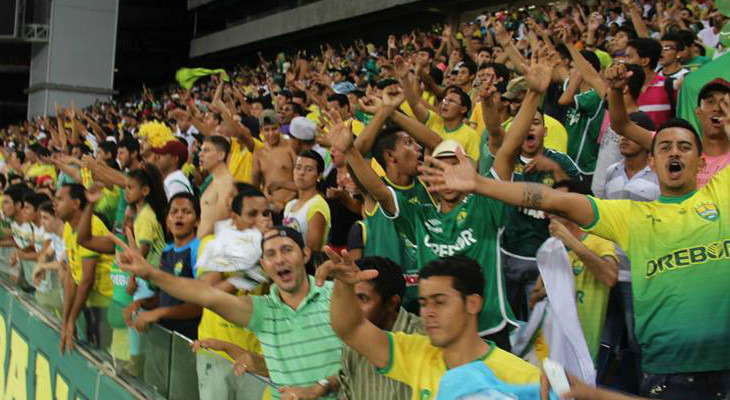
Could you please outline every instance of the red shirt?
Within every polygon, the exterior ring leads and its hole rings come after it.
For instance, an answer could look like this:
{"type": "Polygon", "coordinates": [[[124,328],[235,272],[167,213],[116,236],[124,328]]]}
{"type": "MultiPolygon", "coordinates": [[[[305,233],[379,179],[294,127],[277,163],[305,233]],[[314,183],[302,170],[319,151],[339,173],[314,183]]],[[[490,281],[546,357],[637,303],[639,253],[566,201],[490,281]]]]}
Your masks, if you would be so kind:
{"type": "Polygon", "coordinates": [[[641,93],[638,99],[639,110],[645,112],[653,121],[657,128],[665,121],[673,116],[669,96],[665,88],[666,77],[656,75],[645,90],[641,93]]]}

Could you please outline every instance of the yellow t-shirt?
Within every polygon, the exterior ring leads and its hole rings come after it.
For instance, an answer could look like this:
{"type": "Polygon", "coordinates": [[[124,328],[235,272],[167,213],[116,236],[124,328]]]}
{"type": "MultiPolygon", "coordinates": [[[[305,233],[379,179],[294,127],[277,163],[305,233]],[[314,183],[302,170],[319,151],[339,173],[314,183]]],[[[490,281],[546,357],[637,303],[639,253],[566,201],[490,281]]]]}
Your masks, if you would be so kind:
{"type": "MultiPolygon", "coordinates": [[[[550,116],[545,114],[544,117],[545,132],[544,143],[544,147],[547,148],[564,153],[566,154],[568,137],[566,129],[560,121],[550,116]]],[[[509,129],[514,118],[510,118],[503,124],[505,132],[509,129]]]]}
{"type": "MultiPolygon", "coordinates": [[[[387,332],[390,345],[390,355],[388,364],[385,368],[377,370],[386,376],[411,386],[414,400],[434,400],[438,392],[440,380],[447,371],[443,356],[443,350],[432,345],[427,336],[397,332],[387,332]]],[[[516,356],[498,348],[491,342],[491,348],[481,359],[494,373],[496,377],[505,383],[512,384],[519,384],[538,383],[540,379],[540,373],[539,369],[516,356]]]]}
{"type": "Polygon", "coordinates": [[[253,163],[253,153],[258,150],[264,147],[263,143],[257,139],[254,139],[254,152],[250,151],[237,140],[232,140],[231,145],[230,156],[228,162],[229,170],[235,181],[250,183],[253,163]]]}
{"type": "MultiPolygon", "coordinates": [[[[247,351],[262,355],[262,351],[260,343],[254,334],[249,330],[234,324],[228,321],[214,312],[208,309],[203,309],[201,318],[198,329],[198,337],[201,339],[212,338],[233,343],[247,351]]],[[[214,235],[207,235],[201,242],[198,254],[201,254],[205,245],[214,238],[214,235]]],[[[196,265],[198,277],[202,276],[207,272],[204,266],[196,265]]],[[[233,360],[224,352],[216,352],[214,352],[233,362],[233,360]]],[[[251,294],[261,294],[262,290],[262,286],[258,286],[251,294]]],[[[233,273],[223,273],[225,279],[231,277],[233,273]]],[[[249,294],[243,291],[239,291],[238,295],[249,294]]]]}
{"type": "Polygon", "coordinates": [[[165,245],[164,233],[160,224],[157,219],[155,212],[149,204],[145,203],[134,219],[133,228],[135,239],[137,246],[145,244],[149,244],[149,251],[146,258],[149,263],[155,267],[159,267],[160,257],[165,245]]]}
{"type": "Polygon", "coordinates": [[[441,136],[444,139],[450,139],[455,140],[460,143],[468,156],[474,160],[479,160],[479,156],[480,152],[479,147],[480,136],[472,127],[462,122],[454,131],[449,131],[445,128],[443,119],[437,114],[429,110],[425,125],[441,136]]]}
{"type": "MultiPolygon", "coordinates": [[[[427,91],[423,91],[421,97],[421,98],[431,105],[435,105],[437,100],[436,96],[432,93],[427,91]]],[[[400,110],[404,112],[408,116],[414,119],[417,119],[413,111],[408,102],[403,102],[400,107],[400,110]]]]}
{"type": "MultiPolygon", "coordinates": [[[[576,302],[579,319],[592,359],[596,361],[605,320],[610,288],[599,280],[588,270],[583,262],[572,250],[568,252],[575,281],[576,302]]],[[[618,263],[615,247],[613,243],[591,234],[586,234],[581,242],[592,252],[600,258],[611,257],[618,263]]]]}
{"type": "MultiPolygon", "coordinates": [[[[96,307],[101,306],[106,306],[109,302],[113,291],[113,287],[110,275],[113,259],[112,255],[101,254],[90,250],[77,244],[77,233],[73,231],[72,227],[69,223],[65,223],[63,237],[67,252],[68,261],[71,274],[75,282],[79,284],[82,277],[82,263],[84,259],[93,258],[97,259],[93,289],[87,300],[87,305],[96,307]]],[[[91,228],[93,236],[105,236],[110,233],[102,221],[97,216],[93,216],[92,221],[91,228]]]]}
{"type": "Polygon", "coordinates": [[[474,103],[469,121],[470,124],[475,130],[480,137],[484,134],[486,129],[486,125],[484,121],[482,110],[482,104],[481,100],[474,103]]]}

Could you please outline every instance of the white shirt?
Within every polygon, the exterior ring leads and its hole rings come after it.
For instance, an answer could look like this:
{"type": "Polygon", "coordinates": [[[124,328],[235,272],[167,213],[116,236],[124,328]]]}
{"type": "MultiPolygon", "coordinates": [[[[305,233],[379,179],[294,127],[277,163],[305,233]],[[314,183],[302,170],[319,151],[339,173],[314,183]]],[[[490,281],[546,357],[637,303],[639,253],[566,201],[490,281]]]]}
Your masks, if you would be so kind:
{"type": "Polygon", "coordinates": [[[176,194],[182,192],[193,193],[192,187],[188,179],[181,170],[176,170],[168,175],[164,180],[164,184],[166,196],[168,201],[176,194]]]}
{"type": "Polygon", "coordinates": [[[714,28],[709,26],[699,32],[697,36],[701,40],[704,45],[712,48],[716,48],[719,42],[719,32],[717,33],[714,32],[714,28]]]}
{"type": "Polygon", "coordinates": [[[186,132],[182,132],[178,126],[175,136],[180,137],[185,139],[188,145],[188,149],[192,151],[193,144],[194,146],[195,139],[194,135],[199,133],[198,129],[194,125],[190,125],[186,132]]]}

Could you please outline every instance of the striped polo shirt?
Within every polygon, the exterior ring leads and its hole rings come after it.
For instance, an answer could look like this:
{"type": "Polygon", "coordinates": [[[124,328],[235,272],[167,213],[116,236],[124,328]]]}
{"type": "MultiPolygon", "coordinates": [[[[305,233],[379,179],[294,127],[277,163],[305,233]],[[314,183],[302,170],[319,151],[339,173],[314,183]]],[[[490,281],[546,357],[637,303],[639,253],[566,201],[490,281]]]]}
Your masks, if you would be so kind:
{"type": "MultiPolygon", "coordinates": [[[[626,176],[624,159],[610,166],[606,172],[605,198],[613,200],[623,199],[627,199],[635,201],[653,201],[659,198],[660,193],[657,175],[652,171],[648,165],[643,169],[639,171],[630,179],[626,176]]],[[[630,282],[631,278],[631,265],[625,252],[615,244],[619,261],[619,273],[618,280],[621,282],[630,282]]]]}
{"type": "MultiPolygon", "coordinates": [[[[277,387],[299,387],[314,386],[319,379],[337,375],[341,365],[341,352],[343,345],[330,326],[330,301],[333,282],[327,282],[321,287],[316,287],[313,277],[308,276],[309,292],[295,311],[281,300],[278,288],[273,284],[269,295],[261,296],[251,296],[253,309],[248,329],[252,330],[261,343],[265,360],[267,365],[272,383],[277,387]]],[[[276,399],[280,398],[278,391],[272,390],[272,396],[276,399]]],[[[326,399],[335,399],[336,395],[329,395],[326,399]]]]}

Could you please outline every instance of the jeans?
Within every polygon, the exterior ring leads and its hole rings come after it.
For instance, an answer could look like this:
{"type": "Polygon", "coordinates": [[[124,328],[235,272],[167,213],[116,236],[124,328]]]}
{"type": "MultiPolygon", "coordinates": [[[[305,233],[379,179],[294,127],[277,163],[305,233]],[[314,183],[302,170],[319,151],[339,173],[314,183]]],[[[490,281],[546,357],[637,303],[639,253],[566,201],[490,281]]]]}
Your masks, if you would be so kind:
{"type": "Polygon", "coordinates": [[[536,261],[513,257],[502,251],[501,255],[502,261],[502,269],[504,274],[507,299],[516,318],[521,321],[527,321],[529,317],[528,299],[539,275],[539,271],[537,266],[536,261]]]}
{"type": "Polygon", "coordinates": [[[654,399],[679,400],[691,400],[700,399],[704,400],[717,399],[724,399],[728,394],[728,390],[730,387],[730,370],[720,371],[676,374],[652,374],[644,373],[643,379],[641,384],[640,393],[643,396],[654,399]]]}

